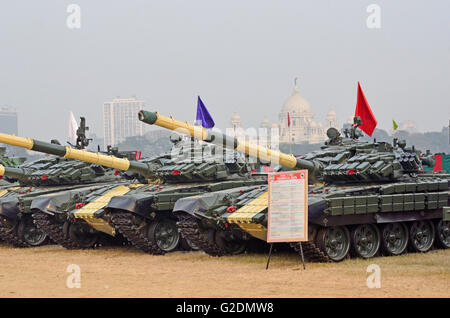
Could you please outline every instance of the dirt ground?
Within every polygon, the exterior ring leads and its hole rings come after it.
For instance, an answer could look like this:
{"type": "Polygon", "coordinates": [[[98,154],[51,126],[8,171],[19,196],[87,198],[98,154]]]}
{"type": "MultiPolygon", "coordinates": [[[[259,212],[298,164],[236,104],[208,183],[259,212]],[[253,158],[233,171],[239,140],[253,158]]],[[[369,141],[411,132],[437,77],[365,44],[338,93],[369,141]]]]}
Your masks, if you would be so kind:
{"type": "Polygon", "coordinates": [[[354,259],[335,264],[319,264],[307,263],[305,271],[299,264],[299,257],[278,252],[273,255],[269,270],[265,271],[266,254],[253,254],[219,258],[210,257],[201,252],[177,252],[162,256],[147,255],[132,247],[103,248],[92,250],[70,251],[58,246],[47,246],[25,249],[11,248],[0,242],[0,297],[449,297],[450,279],[450,250],[439,250],[424,254],[412,254],[396,257],[375,258],[370,260],[354,259]],[[369,264],[378,264],[381,270],[381,288],[368,288],[366,282],[369,275],[366,271],[369,264]],[[71,273],[67,272],[67,267],[71,264],[77,264],[81,270],[80,288],[68,288],[66,282],[71,273]]]}

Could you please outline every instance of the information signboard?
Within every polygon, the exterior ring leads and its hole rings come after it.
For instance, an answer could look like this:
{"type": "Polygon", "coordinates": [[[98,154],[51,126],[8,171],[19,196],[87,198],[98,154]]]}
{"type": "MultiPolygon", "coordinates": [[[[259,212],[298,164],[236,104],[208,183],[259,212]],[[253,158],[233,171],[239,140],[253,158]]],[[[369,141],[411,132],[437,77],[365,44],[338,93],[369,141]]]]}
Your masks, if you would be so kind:
{"type": "Polygon", "coordinates": [[[308,193],[308,170],[298,170],[300,171],[278,172],[269,174],[268,179],[269,196],[268,215],[268,226],[267,243],[284,242],[299,242],[308,240],[308,203],[307,199],[308,193]]]}

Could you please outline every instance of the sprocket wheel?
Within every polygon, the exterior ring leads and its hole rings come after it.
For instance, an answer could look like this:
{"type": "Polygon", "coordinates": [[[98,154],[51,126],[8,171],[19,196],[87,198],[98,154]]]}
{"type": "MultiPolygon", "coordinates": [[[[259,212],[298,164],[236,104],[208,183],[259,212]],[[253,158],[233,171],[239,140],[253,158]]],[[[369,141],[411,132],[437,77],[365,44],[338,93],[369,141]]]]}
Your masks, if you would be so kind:
{"type": "Polygon", "coordinates": [[[171,252],[175,250],[178,246],[180,241],[180,234],[176,225],[176,222],[167,218],[163,219],[157,220],[148,225],[148,230],[147,235],[149,240],[164,252],[171,252]]]}
{"type": "Polygon", "coordinates": [[[180,236],[180,245],[183,250],[188,251],[199,251],[200,249],[194,242],[186,238],[184,238],[181,234],[180,236]]]}
{"type": "Polygon", "coordinates": [[[46,233],[35,225],[31,216],[29,217],[25,217],[19,222],[18,229],[18,235],[20,239],[24,241],[28,244],[33,247],[43,245],[48,242],[48,237],[46,233]]]}
{"type": "Polygon", "coordinates": [[[335,262],[339,262],[343,260],[347,257],[350,247],[350,235],[347,227],[343,226],[337,226],[333,227],[329,227],[323,228],[317,233],[316,242],[319,247],[329,258],[331,260],[335,262]]]}
{"type": "Polygon", "coordinates": [[[65,222],[64,226],[64,230],[68,235],[70,239],[74,241],[78,244],[80,248],[94,248],[98,240],[98,232],[91,228],[86,225],[79,224],[77,223],[65,222]]]}
{"type": "Polygon", "coordinates": [[[224,249],[227,253],[227,254],[236,255],[243,253],[246,249],[247,242],[244,240],[232,237],[231,237],[224,232],[220,230],[216,230],[214,234],[214,239],[216,243],[220,248],[224,249]]]}

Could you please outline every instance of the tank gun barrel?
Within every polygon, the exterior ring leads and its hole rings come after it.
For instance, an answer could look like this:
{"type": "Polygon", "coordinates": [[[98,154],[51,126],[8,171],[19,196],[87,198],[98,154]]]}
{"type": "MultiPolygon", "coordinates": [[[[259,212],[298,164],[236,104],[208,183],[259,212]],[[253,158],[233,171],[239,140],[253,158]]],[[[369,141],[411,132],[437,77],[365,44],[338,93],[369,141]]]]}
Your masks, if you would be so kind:
{"type": "Polygon", "coordinates": [[[125,171],[131,171],[146,176],[152,175],[152,171],[147,164],[142,162],[129,160],[124,158],[118,158],[114,156],[77,149],[71,147],[54,144],[28,138],[20,137],[13,135],[0,133],[0,143],[3,143],[39,152],[90,163],[125,171]]]}
{"type": "Polygon", "coordinates": [[[18,179],[18,180],[26,176],[27,175],[27,171],[26,170],[22,168],[6,167],[0,164],[0,176],[2,177],[4,176],[13,179],[18,179]]]}
{"type": "Polygon", "coordinates": [[[138,118],[143,122],[152,125],[156,125],[181,133],[189,135],[197,139],[208,142],[246,154],[269,162],[276,163],[291,169],[307,169],[310,175],[316,175],[322,167],[319,163],[294,157],[292,154],[287,154],[245,141],[214,131],[208,130],[200,126],[195,126],[185,122],[179,121],[171,117],[167,117],[162,115],[157,112],[151,112],[143,110],[139,112],[138,118]]]}

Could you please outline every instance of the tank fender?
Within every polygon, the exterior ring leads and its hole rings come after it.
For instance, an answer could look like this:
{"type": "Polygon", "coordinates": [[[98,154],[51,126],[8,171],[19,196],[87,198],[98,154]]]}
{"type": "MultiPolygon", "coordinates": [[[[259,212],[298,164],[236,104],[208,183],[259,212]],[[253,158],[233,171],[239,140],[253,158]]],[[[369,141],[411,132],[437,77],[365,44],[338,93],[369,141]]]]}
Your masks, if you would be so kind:
{"type": "Polygon", "coordinates": [[[0,201],[0,216],[3,217],[13,220],[17,219],[20,212],[18,201],[16,198],[10,198],[12,199],[4,200],[0,201]]]}
{"type": "Polygon", "coordinates": [[[320,220],[323,215],[326,208],[326,204],[325,200],[321,200],[317,202],[310,202],[308,206],[308,217],[309,221],[313,222],[313,224],[315,220],[320,220]]]}
{"type": "Polygon", "coordinates": [[[205,194],[183,198],[176,201],[173,211],[174,213],[179,212],[185,212],[193,216],[207,218],[209,219],[210,217],[207,213],[212,211],[216,207],[226,204],[228,196],[228,191],[223,191],[221,192],[205,193],[205,194]]]}
{"type": "Polygon", "coordinates": [[[154,199],[153,196],[140,197],[136,195],[125,195],[119,196],[112,197],[108,204],[106,205],[105,210],[122,210],[137,214],[145,218],[149,218],[149,214],[154,210],[151,206],[154,199]]]}
{"type": "Polygon", "coordinates": [[[52,215],[59,214],[63,213],[61,207],[64,204],[68,202],[73,200],[75,194],[80,192],[76,190],[71,191],[64,191],[56,193],[44,195],[39,196],[33,199],[30,208],[33,211],[38,211],[52,215]]]}
{"type": "Polygon", "coordinates": [[[189,214],[193,216],[197,216],[194,214],[197,212],[206,212],[207,208],[203,201],[201,199],[191,198],[185,198],[178,200],[175,204],[175,206],[173,211],[174,213],[179,212],[184,212],[189,214]]]}

